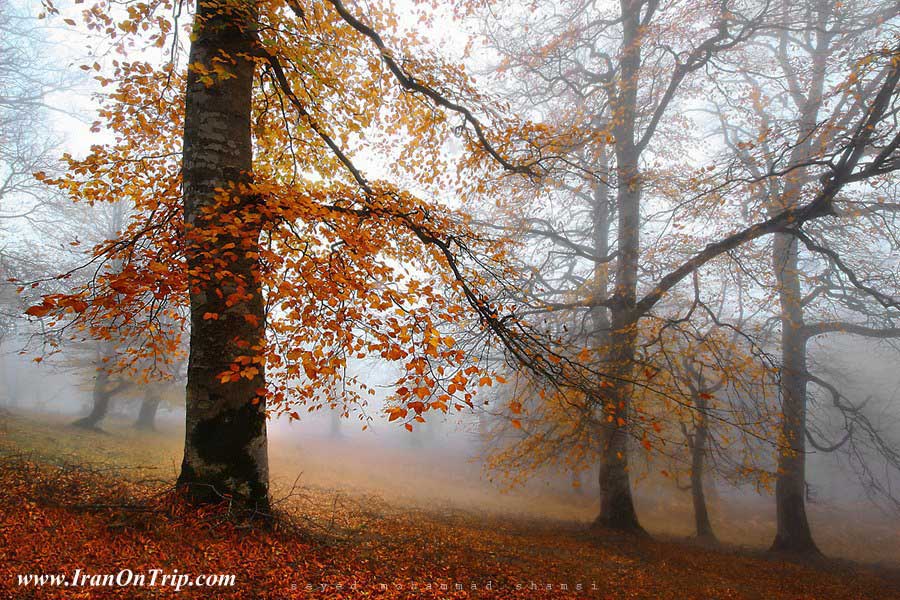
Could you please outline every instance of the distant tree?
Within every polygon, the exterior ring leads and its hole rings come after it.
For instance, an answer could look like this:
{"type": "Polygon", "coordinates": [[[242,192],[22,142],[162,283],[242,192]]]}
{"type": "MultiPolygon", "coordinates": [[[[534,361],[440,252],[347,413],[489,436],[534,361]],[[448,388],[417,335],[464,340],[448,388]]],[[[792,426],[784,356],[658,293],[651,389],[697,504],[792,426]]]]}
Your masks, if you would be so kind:
{"type": "Polygon", "coordinates": [[[109,412],[111,401],[118,394],[132,387],[132,382],[122,378],[111,378],[109,369],[113,362],[114,357],[111,344],[102,342],[96,345],[96,356],[91,365],[94,373],[92,391],[92,402],[89,414],[73,422],[73,426],[94,430],[99,429],[99,425],[109,412]]]}
{"type": "MultiPolygon", "coordinates": [[[[703,154],[702,140],[689,129],[696,126],[677,109],[700,105],[716,81],[703,75],[720,69],[741,71],[729,62],[744,47],[754,48],[776,30],[795,36],[796,17],[813,8],[750,2],[721,2],[671,6],[637,0],[598,5],[581,3],[532,11],[530,5],[490,13],[489,37],[503,53],[501,69],[512,75],[508,98],[524,112],[541,114],[541,122],[524,131],[524,144],[552,149],[545,195],[526,188],[508,201],[513,229],[546,241],[547,250],[527,244],[523,251],[537,257],[520,279],[528,293],[524,314],[557,334],[556,361],[565,364],[566,377],[556,377],[542,397],[546,413],[565,413],[551,433],[564,436],[583,431],[574,422],[597,423],[602,507],[595,524],[628,530],[640,530],[631,496],[628,461],[630,437],[641,438],[648,426],[633,399],[654,385],[642,376],[642,326],[659,318],[676,324],[689,318],[666,298],[699,270],[769,235],[781,243],[807,238],[803,226],[837,217],[841,191],[877,188],[899,165],[896,158],[898,134],[893,118],[898,92],[897,47],[877,40],[848,50],[852,68],[833,82],[852,101],[834,97],[840,118],[830,143],[807,153],[812,142],[804,135],[795,136],[795,123],[775,122],[771,135],[786,140],[772,156],[793,157],[798,161],[748,174],[728,160],[719,168],[691,164],[691,153],[703,154]],[[735,199],[755,198],[760,189],[790,186],[800,171],[807,173],[803,195],[749,216],[735,199]],[[597,209],[615,218],[607,243],[589,236],[598,229],[597,209]],[[571,344],[573,334],[606,331],[587,344],[571,344]],[[608,211],[592,194],[610,189],[614,208],[608,211]],[[571,210],[565,213],[550,203],[569,194],[571,210]],[[547,206],[552,217],[528,220],[538,208],[547,206]],[[610,287],[607,295],[595,283],[598,276],[610,287]],[[687,138],[683,155],[676,141],[687,138]],[[566,323],[559,314],[572,314],[566,323]]],[[[557,439],[540,427],[530,445],[539,457],[554,457],[538,444],[557,439]]],[[[797,424],[796,403],[786,402],[787,422],[797,424]]],[[[783,460],[797,462],[797,453],[781,444],[783,460]]],[[[525,385],[520,392],[535,399],[536,387],[525,385]]],[[[786,385],[796,370],[789,364],[785,369],[786,385]]],[[[787,279],[778,293],[791,295],[787,279]]],[[[774,79],[771,86],[785,86],[786,79],[774,79]]]]}
{"type": "MultiPolygon", "coordinates": [[[[53,189],[41,184],[33,175],[37,172],[55,173],[61,167],[58,156],[61,141],[55,130],[52,118],[54,113],[66,113],[65,109],[53,105],[50,95],[73,89],[82,81],[81,77],[64,68],[51,58],[45,31],[40,21],[15,2],[8,2],[0,6],[0,121],[0,228],[18,227],[18,233],[26,233],[29,228],[47,232],[50,225],[65,220],[65,206],[53,189]]],[[[3,240],[3,245],[8,248],[9,240],[3,240]]]]}
{"type": "MultiPolygon", "coordinates": [[[[896,167],[896,130],[869,118],[880,112],[886,116],[896,110],[896,25],[889,25],[900,13],[896,3],[817,1],[803,4],[775,3],[778,19],[744,52],[735,54],[734,71],[718,80],[724,93],[716,116],[721,122],[725,140],[748,179],[758,182],[746,197],[746,212],[772,215],[799,206],[819,190],[820,164],[832,165],[837,172],[847,160],[874,161],[887,158],[869,187],[850,185],[850,194],[835,196],[836,219],[807,228],[788,227],[774,235],[769,251],[777,303],[783,413],[776,493],[778,531],[772,549],[808,554],[818,554],[805,512],[807,442],[821,450],[830,444],[816,442],[810,430],[807,407],[808,385],[832,387],[809,371],[808,345],[815,337],[838,332],[880,338],[900,336],[894,321],[899,317],[895,284],[891,282],[891,252],[893,223],[882,218],[894,211],[877,198],[897,182],[887,174],[896,167]],[[848,153],[845,143],[855,135],[872,135],[867,148],[848,153]],[[861,257],[887,251],[874,261],[861,257]],[[880,291],[865,282],[879,281],[880,291]],[[893,55],[894,64],[878,60],[893,55]],[[869,233],[854,232],[869,227],[869,233]]],[[[856,408],[835,398],[834,406],[852,416],[856,408]]]]}
{"type": "Polygon", "coordinates": [[[35,254],[25,240],[53,231],[51,225],[64,221],[67,213],[60,195],[37,180],[33,173],[58,171],[61,166],[58,160],[59,142],[51,118],[54,110],[49,101],[49,95],[72,87],[78,79],[67,73],[48,57],[46,35],[38,19],[15,3],[8,2],[0,6],[0,132],[0,339],[14,346],[23,341],[13,339],[17,330],[26,335],[21,313],[33,300],[17,281],[31,281],[42,278],[48,273],[46,257],[35,254]]]}
{"type": "Polygon", "coordinates": [[[141,401],[137,418],[134,425],[136,429],[150,431],[156,431],[156,415],[162,401],[162,386],[155,382],[150,382],[143,385],[143,395],[141,401]]]}

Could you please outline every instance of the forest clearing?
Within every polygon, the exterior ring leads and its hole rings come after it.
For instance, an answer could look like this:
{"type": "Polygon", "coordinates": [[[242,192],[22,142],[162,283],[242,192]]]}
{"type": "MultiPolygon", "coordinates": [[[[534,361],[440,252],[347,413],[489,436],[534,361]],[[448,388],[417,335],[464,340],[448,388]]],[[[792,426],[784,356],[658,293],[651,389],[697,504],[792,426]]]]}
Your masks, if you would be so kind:
{"type": "MultiPolygon", "coordinates": [[[[645,521],[656,539],[635,539],[610,533],[589,536],[584,529],[594,507],[583,499],[579,511],[571,512],[577,497],[548,494],[506,497],[450,474],[456,485],[448,486],[446,477],[421,476],[435,461],[402,464],[404,457],[333,451],[325,439],[313,442],[324,447],[304,454],[317,472],[297,478],[295,454],[287,439],[273,442],[273,496],[286,521],[273,532],[238,528],[215,513],[184,513],[167,503],[165,493],[179,454],[179,440],[172,432],[140,434],[124,423],[113,423],[106,434],[82,432],[61,420],[35,415],[7,416],[0,434],[3,523],[0,535],[6,548],[16,548],[12,560],[5,560],[0,594],[12,598],[166,597],[172,589],[86,588],[83,594],[47,587],[27,593],[15,585],[14,575],[28,572],[73,573],[77,567],[99,573],[159,568],[184,572],[232,573],[236,576],[234,591],[216,590],[216,598],[698,598],[893,598],[900,589],[900,531],[888,532],[878,520],[855,528],[862,536],[840,529],[845,515],[811,510],[824,550],[836,559],[798,563],[764,555],[769,534],[747,519],[762,520],[764,529],[774,529],[771,515],[713,509],[722,547],[703,547],[687,537],[690,532],[690,504],[685,494],[646,514],[645,521]],[[390,480],[417,484],[420,494],[393,494],[390,480]],[[754,537],[756,544],[739,546],[728,543],[754,537]],[[319,458],[329,455],[331,467],[322,470],[319,458]],[[382,479],[374,481],[367,474],[377,467],[382,479]],[[851,564],[885,559],[882,565],[851,564]]],[[[191,598],[190,587],[178,593],[191,598]]],[[[193,590],[201,598],[210,593],[193,590]]]]}

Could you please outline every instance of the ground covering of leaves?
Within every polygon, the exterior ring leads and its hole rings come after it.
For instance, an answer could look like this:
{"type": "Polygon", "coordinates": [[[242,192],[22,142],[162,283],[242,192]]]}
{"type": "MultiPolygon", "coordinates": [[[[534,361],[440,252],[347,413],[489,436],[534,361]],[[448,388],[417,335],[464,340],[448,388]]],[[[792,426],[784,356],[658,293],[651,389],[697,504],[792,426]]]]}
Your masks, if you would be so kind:
{"type": "Polygon", "coordinates": [[[336,494],[324,488],[305,486],[275,490],[280,518],[272,531],[231,521],[222,510],[188,511],[171,492],[171,478],[156,467],[136,467],[144,448],[114,436],[96,435],[6,414],[0,420],[0,598],[151,598],[175,596],[172,588],[21,588],[15,576],[25,573],[115,573],[122,569],[235,574],[234,588],[182,588],[177,597],[228,598],[760,598],[900,598],[900,581],[895,573],[837,561],[801,564],[738,550],[703,548],[683,541],[639,539],[606,533],[589,534],[581,524],[563,521],[517,518],[466,510],[430,510],[394,505],[378,496],[336,494]]]}

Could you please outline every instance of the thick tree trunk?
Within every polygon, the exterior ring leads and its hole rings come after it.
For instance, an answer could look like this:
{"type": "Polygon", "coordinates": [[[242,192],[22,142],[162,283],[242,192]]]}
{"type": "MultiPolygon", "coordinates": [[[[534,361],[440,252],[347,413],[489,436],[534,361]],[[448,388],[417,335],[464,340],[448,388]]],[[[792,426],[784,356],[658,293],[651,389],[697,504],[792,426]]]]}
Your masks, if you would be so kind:
{"type": "Polygon", "coordinates": [[[787,234],[776,234],[773,255],[778,282],[782,314],[782,356],[781,385],[783,409],[781,439],[785,447],[779,452],[776,491],[777,534],[771,550],[802,554],[820,554],[812,537],[805,509],[805,480],[806,368],[806,338],[803,333],[803,309],[801,303],[797,239],[787,234]]]}
{"type": "Polygon", "coordinates": [[[599,476],[601,499],[600,511],[593,526],[635,532],[643,531],[637,517],[630,485],[628,462],[628,414],[630,406],[630,386],[626,382],[631,376],[634,353],[634,326],[623,333],[615,312],[613,316],[612,352],[614,364],[620,366],[614,370],[615,383],[607,389],[609,393],[605,400],[606,423],[601,430],[601,453],[599,476]]]}
{"type": "Polygon", "coordinates": [[[710,541],[715,541],[716,539],[710,520],[701,476],[692,475],[691,480],[692,500],[694,512],[696,537],[701,540],[710,541]]]}
{"type": "MultiPolygon", "coordinates": [[[[608,411],[617,404],[608,398],[601,398],[598,404],[603,410],[599,416],[602,426],[599,435],[601,450],[601,463],[599,477],[601,496],[601,513],[593,524],[598,527],[631,528],[636,522],[634,515],[621,518],[615,516],[619,511],[617,504],[624,505],[627,514],[630,494],[627,478],[627,453],[614,449],[622,444],[623,440],[616,433],[617,421],[606,420],[611,416],[608,411]],[[623,492],[623,474],[625,479],[623,492]]],[[[609,239],[612,211],[609,185],[602,182],[594,182],[592,190],[593,203],[592,212],[592,239],[594,254],[600,258],[609,254],[609,239]]],[[[592,336],[594,345],[599,353],[609,355],[611,350],[612,326],[609,311],[606,307],[596,306],[591,309],[592,336]]],[[[593,279],[593,294],[601,298],[609,294],[609,269],[607,264],[599,263],[594,266],[593,279]]],[[[609,158],[604,151],[598,156],[595,168],[600,172],[609,172],[609,158]]]]}
{"type": "Polygon", "coordinates": [[[105,418],[108,413],[112,394],[109,388],[109,374],[103,366],[97,368],[94,383],[92,397],[92,408],[90,413],[86,416],[73,422],[73,426],[89,429],[97,429],[100,422],[105,418]]]}
{"type": "Polygon", "coordinates": [[[601,498],[601,509],[594,526],[630,531],[642,531],[637,518],[630,486],[628,467],[628,423],[630,408],[631,380],[633,376],[637,330],[634,308],[636,296],[640,189],[634,159],[631,170],[623,170],[621,156],[618,171],[620,186],[617,192],[619,239],[619,254],[614,295],[616,301],[611,310],[608,350],[606,365],[612,376],[608,381],[607,394],[602,403],[604,408],[601,431],[601,461],[599,475],[601,498]]]}
{"type": "Polygon", "coordinates": [[[210,72],[205,78],[192,67],[187,82],[183,165],[184,199],[191,308],[191,333],[186,395],[186,426],[184,458],[178,485],[194,503],[212,503],[228,498],[251,509],[267,512],[269,505],[264,364],[262,360],[265,344],[265,315],[258,261],[260,222],[253,206],[258,201],[245,187],[252,182],[251,107],[254,65],[248,58],[255,48],[255,3],[251,0],[198,0],[189,62],[210,72]],[[234,366],[243,374],[232,381],[221,377],[234,366]],[[224,77],[215,72],[224,65],[228,72],[224,77]]]}
{"type": "Polygon", "coordinates": [[[161,397],[158,389],[151,384],[146,387],[139,411],[138,417],[135,423],[135,428],[142,430],[155,431],[155,419],[158,408],[161,401],[161,397]]]}

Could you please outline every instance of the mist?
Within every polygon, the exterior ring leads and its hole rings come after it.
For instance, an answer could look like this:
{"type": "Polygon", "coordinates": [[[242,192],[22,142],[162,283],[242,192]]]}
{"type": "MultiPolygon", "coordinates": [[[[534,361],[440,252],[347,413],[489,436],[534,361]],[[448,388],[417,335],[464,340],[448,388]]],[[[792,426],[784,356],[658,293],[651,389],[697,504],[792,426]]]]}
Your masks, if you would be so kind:
{"type": "MultiPolygon", "coordinates": [[[[360,590],[395,597],[593,597],[889,597],[900,582],[900,320],[900,7],[893,1],[719,2],[408,2],[280,1],[52,3],[18,0],[0,6],[0,490],[9,556],[0,593],[25,598],[32,587],[83,587],[88,597],[125,597],[166,553],[180,572],[225,573],[222,598],[355,597],[360,590]],[[57,557],[45,550],[55,526],[66,543],[57,557]],[[124,543],[123,563],[104,550],[124,543]]],[[[204,585],[171,572],[159,594],[204,585]]]]}

